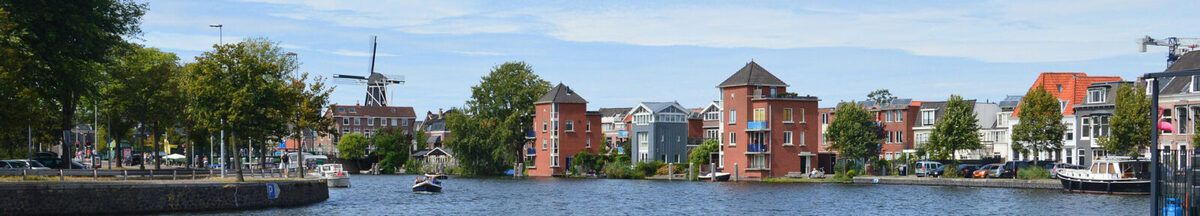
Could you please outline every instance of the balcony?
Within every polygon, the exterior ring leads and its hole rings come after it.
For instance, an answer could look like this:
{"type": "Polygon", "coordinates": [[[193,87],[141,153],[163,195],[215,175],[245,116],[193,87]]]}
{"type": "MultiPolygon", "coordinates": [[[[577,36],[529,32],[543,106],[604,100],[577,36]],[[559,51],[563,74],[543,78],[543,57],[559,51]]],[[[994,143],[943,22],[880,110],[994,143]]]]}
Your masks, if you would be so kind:
{"type": "Polygon", "coordinates": [[[753,143],[748,145],[746,152],[746,154],[768,154],[770,153],[769,149],[766,144],[758,143],[753,143]]]}
{"type": "Polygon", "coordinates": [[[527,149],[526,153],[527,152],[526,156],[535,156],[536,154],[536,148],[527,148],[527,149]]]}
{"type": "Polygon", "coordinates": [[[628,138],[628,131],[624,130],[620,130],[619,132],[618,130],[618,138],[628,138]]]}
{"type": "Polygon", "coordinates": [[[747,124],[746,131],[768,131],[769,129],[767,122],[763,121],[748,121],[747,124]]]}

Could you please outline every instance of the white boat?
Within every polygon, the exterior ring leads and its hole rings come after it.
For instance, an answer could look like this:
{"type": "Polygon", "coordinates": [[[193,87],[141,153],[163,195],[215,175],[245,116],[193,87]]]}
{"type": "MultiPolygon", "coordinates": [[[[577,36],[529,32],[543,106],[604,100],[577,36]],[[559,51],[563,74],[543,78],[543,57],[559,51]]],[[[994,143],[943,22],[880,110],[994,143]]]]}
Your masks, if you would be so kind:
{"type": "Polygon", "coordinates": [[[329,187],[350,187],[350,176],[348,172],[344,171],[341,164],[324,164],[317,167],[316,171],[309,174],[315,177],[326,181],[329,187]]]}
{"type": "MultiPolygon", "coordinates": [[[[730,173],[716,172],[715,175],[716,181],[727,181],[729,180],[731,175],[730,173]]],[[[710,173],[702,175],[696,177],[699,179],[704,180],[709,180],[713,178],[714,178],[714,173],[710,173]]]]}
{"type": "Polygon", "coordinates": [[[442,188],[441,183],[436,176],[431,175],[427,175],[422,177],[418,177],[415,181],[412,187],[412,191],[416,193],[434,193],[441,192],[442,188]]]}
{"type": "Polygon", "coordinates": [[[1149,172],[1149,161],[1139,160],[1132,160],[1125,157],[1112,157],[1093,161],[1087,169],[1059,169],[1055,175],[1059,178],[1064,190],[1072,192],[1097,193],[1120,194],[1149,194],[1150,187],[1149,172]]]}

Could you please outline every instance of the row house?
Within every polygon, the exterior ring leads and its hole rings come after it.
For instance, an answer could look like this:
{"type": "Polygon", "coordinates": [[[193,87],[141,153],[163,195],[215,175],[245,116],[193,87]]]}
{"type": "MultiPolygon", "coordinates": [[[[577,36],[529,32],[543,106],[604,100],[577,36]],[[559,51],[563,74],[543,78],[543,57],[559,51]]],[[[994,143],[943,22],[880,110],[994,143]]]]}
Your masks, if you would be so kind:
{"type": "Polygon", "coordinates": [[[992,145],[992,157],[998,157],[1004,160],[1011,159],[1012,150],[1011,128],[1015,123],[1015,117],[1013,113],[1023,97],[1023,95],[1009,95],[997,104],[1000,110],[996,115],[996,120],[994,126],[989,128],[981,129],[981,131],[986,131],[990,134],[994,134],[996,138],[991,141],[992,145]]]}
{"type": "Polygon", "coordinates": [[[453,167],[457,165],[457,161],[453,156],[452,150],[446,147],[445,143],[450,137],[450,131],[447,129],[445,119],[450,114],[459,112],[459,109],[453,109],[447,110],[439,109],[437,113],[431,112],[427,112],[426,118],[419,125],[420,130],[424,131],[426,139],[424,143],[417,143],[412,146],[412,153],[410,154],[414,159],[423,160],[425,165],[441,169],[453,167]]]}
{"type": "MultiPolygon", "coordinates": [[[[998,104],[994,103],[978,102],[975,100],[967,100],[968,103],[972,104],[972,109],[976,117],[976,127],[979,129],[977,133],[982,147],[978,149],[968,150],[961,150],[955,153],[954,158],[961,160],[975,160],[993,156],[992,152],[996,141],[1000,140],[1000,136],[1005,133],[995,130],[997,115],[1001,110],[998,104]]],[[[921,103],[920,107],[919,120],[913,128],[914,138],[914,148],[921,148],[928,143],[931,135],[936,124],[941,121],[946,112],[947,101],[926,101],[921,103]]]]}
{"type": "Polygon", "coordinates": [[[721,159],[724,171],[732,173],[740,177],[759,178],[784,176],[789,173],[804,172],[816,167],[817,140],[815,135],[819,133],[816,116],[807,113],[817,111],[818,98],[813,96],[803,96],[787,91],[788,85],[752,60],[716,87],[721,91],[721,109],[724,114],[723,118],[724,132],[728,136],[723,138],[721,159]]]}
{"type": "Polygon", "coordinates": [[[632,136],[631,143],[631,150],[635,150],[631,161],[635,163],[658,160],[666,163],[686,163],[688,157],[687,153],[688,135],[688,119],[692,112],[676,102],[642,102],[632,109],[629,114],[633,120],[630,132],[632,136]]]}
{"type": "Polygon", "coordinates": [[[575,154],[582,152],[599,153],[604,135],[600,128],[601,122],[601,113],[597,111],[593,112],[587,111],[587,101],[570,88],[560,83],[552,88],[538,100],[534,102],[535,107],[534,124],[534,140],[531,144],[526,146],[526,161],[533,161],[525,167],[529,176],[560,176],[565,175],[575,154]]]}
{"type": "Polygon", "coordinates": [[[1090,161],[1106,155],[1097,138],[1110,135],[1109,124],[1115,109],[1116,91],[1121,85],[1132,84],[1132,82],[1105,82],[1091,84],[1088,88],[1086,97],[1083,103],[1073,107],[1075,122],[1080,123],[1073,126],[1072,130],[1077,131],[1078,139],[1073,143],[1064,143],[1064,156],[1060,162],[1081,165],[1090,165],[1090,161]]]}
{"type": "Polygon", "coordinates": [[[608,142],[609,143],[604,143],[612,149],[615,149],[623,142],[627,141],[629,137],[628,127],[625,123],[624,119],[626,114],[633,108],[625,108],[600,108],[602,131],[608,142]]]}
{"type": "MultiPolygon", "coordinates": [[[[1040,74],[1029,89],[1031,91],[1038,88],[1044,89],[1057,98],[1062,115],[1062,123],[1066,127],[1062,141],[1063,147],[1061,151],[1051,152],[1039,152],[1037,159],[1041,160],[1050,159],[1058,160],[1062,158],[1077,154],[1076,141],[1080,129],[1076,121],[1074,107],[1083,104],[1092,83],[1115,82],[1122,81],[1119,76],[1091,76],[1082,72],[1045,72],[1040,74]]],[[[1011,147],[1004,150],[1008,160],[1033,160],[1034,156],[1012,151],[1011,147]]],[[[1008,134],[1012,134],[1013,125],[1019,124],[1020,104],[1013,110],[1008,134]]]]}
{"type": "Polygon", "coordinates": [[[835,150],[829,149],[830,141],[829,143],[824,135],[835,116],[835,108],[830,107],[828,108],[818,108],[818,120],[820,125],[818,128],[818,163],[819,167],[827,172],[831,173],[835,170],[833,168],[837,160],[837,153],[835,150]]]}
{"type": "Polygon", "coordinates": [[[392,128],[400,131],[406,134],[410,134],[414,132],[416,117],[413,107],[386,106],[338,105],[334,104],[327,109],[325,116],[333,119],[335,134],[318,137],[314,145],[316,153],[337,155],[336,144],[342,136],[352,133],[361,133],[368,137],[372,137],[381,130],[385,128],[392,128]]]}
{"type": "Polygon", "coordinates": [[[714,101],[703,108],[698,112],[701,119],[701,124],[700,128],[703,134],[700,136],[705,140],[715,140],[719,142],[721,141],[722,128],[721,119],[722,114],[721,105],[718,101],[714,101]]]}
{"type": "Polygon", "coordinates": [[[876,116],[876,120],[882,125],[884,137],[880,150],[880,153],[883,159],[891,160],[899,158],[902,154],[912,154],[916,153],[913,141],[913,128],[916,124],[921,104],[921,102],[908,99],[893,99],[885,104],[877,104],[872,101],[859,102],[866,110],[872,113],[876,116]]]}
{"type": "MultiPolygon", "coordinates": [[[[1159,148],[1162,152],[1177,151],[1188,151],[1192,138],[1197,133],[1195,129],[1197,125],[1196,120],[1200,118],[1200,76],[1192,76],[1190,77],[1175,77],[1159,80],[1160,90],[1159,97],[1160,121],[1170,123],[1174,128],[1170,131],[1163,130],[1160,135],[1159,148]]],[[[1165,71],[1170,72],[1196,69],[1200,69],[1200,52],[1187,52],[1169,66],[1165,71]]],[[[1189,161],[1185,159],[1177,159],[1176,162],[1189,161]]]]}

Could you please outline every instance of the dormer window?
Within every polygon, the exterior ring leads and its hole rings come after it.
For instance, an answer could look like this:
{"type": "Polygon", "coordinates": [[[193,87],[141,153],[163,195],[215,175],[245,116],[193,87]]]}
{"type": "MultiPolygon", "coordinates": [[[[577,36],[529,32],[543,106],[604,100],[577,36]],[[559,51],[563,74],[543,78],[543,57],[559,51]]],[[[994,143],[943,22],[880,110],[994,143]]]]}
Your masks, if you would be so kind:
{"type": "Polygon", "coordinates": [[[1068,104],[1068,101],[1064,100],[1060,100],[1059,102],[1060,108],[1060,112],[1065,112],[1066,108],[1068,104]]]}
{"type": "Polygon", "coordinates": [[[1090,103],[1102,103],[1106,102],[1106,91],[1103,89],[1099,88],[1095,88],[1093,89],[1089,89],[1087,96],[1087,102],[1090,103]]]}
{"type": "Polygon", "coordinates": [[[1061,84],[1057,84],[1056,86],[1057,92],[1061,93],[1062,91],[1063,93],[1063,86],[1061,84]]]}
{"type": "Polygon", "coordinates": [[[1200,82],[1198,82],[1200,78],[1200,76],[1192,76],[1191,89],[1192,92],[1200,92],[1200,82]]]}

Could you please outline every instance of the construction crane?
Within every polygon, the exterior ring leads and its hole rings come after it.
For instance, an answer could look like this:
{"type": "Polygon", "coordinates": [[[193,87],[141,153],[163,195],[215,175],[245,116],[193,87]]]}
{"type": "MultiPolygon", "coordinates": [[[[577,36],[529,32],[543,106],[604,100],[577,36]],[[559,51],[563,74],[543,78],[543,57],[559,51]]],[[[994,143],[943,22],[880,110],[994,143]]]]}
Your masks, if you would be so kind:
{"type": "Polygon", "coordinates": [[[1181,56],[1185,53],[1196,50],[1197,47],[1200,47],[1200,38],[1169,37],[1164,39],[1155,39],[1148,36],[1146,36],[1140,40],[1140,52],[1147,52],[1147,46],[1153,45],[1154,46],[1164,46],[1168,47],[1168,54],[1167,59],[1169,65],[1175,62],[1181,56]]]}
{"type": "Polygon", "coordinates": [[[372,36],[372,50],[369,69],[367,76],[335,74],[334,78],[339,80],[350,81],[356,84],[365,84],[367,88],[365,102],[365,106],[387,106],[389,101],[388,98],[388,87],[391,85],[399,85],[405,83],[403,76],[395,75],[385,75],[375,71],[375,63],[377,44],[377,37],[372,36]]]}

